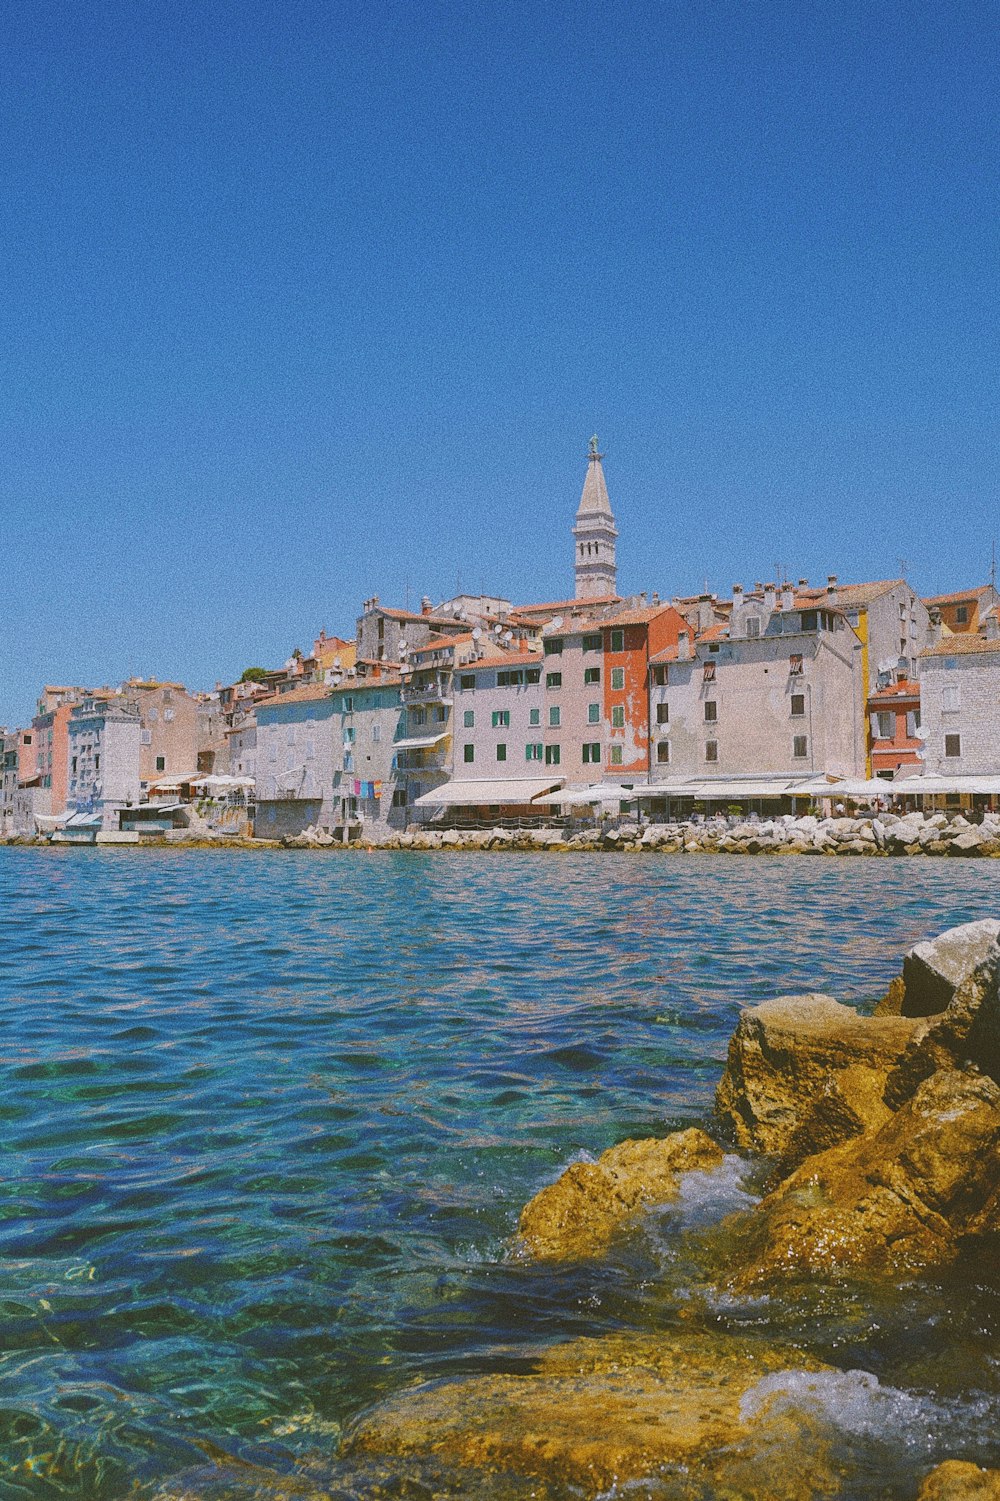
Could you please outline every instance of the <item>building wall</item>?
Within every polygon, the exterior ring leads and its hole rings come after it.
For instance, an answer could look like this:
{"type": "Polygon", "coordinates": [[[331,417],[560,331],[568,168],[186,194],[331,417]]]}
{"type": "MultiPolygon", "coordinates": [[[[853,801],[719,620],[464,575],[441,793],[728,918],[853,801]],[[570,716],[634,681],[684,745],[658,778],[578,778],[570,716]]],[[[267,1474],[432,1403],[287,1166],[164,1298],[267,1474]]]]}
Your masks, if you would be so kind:
{"type": "Polygon", "coordinates": [[[282,804],[282,833],[298,833],[315,823],[328,829],[333,823],[333,785],[336,715],[334,703],[328,691],[325,696],[303,701],[276,700],[258,705],[256,735],[258,821],[265,838],[274,819],[263,805],[274,803],[282,804]],[[300,820],[299,827],[291,827],[297,816],[300,820]],[[293,804],[299,806],[299,814],[295,815],[293,804]]]}
{"type": "Polygon", "coordinates": [[[945,655],[923,657],[920,666],[921,696],[921,719],[925,750],[924,769],[926,773],[956,776],[967,775],[996,775],[1000,770],[1000,641],[995,649],[950,657],[945,655]],[[946,755],[946,735],[960,736],[960,756],[946,755]]]}
{"type": "Polygon", "coordinates": [[[172,776],[194,776],[198,770],[199,730],[199,707],[197,699],[180,684],[132,680],[123,685],[123,697],[136,705],[141,722],[140,777],[145,784],[172,776]]]}
{"type": "Polygon", "coordinates": [[[716,651],[700,644],[691,660],[667,664],[667,684],[650,686],[651,773],[654,780],[775,774],[800,775],[833,771],[862,776],[864,768],[863,702],[859,644],[853,633],[843,626],[838,632],[792,633],[716,643],[716,651]],[[661,762],[657,746],[669,743],[669,762],[661,762]],[[805,737],[805,756],[796,756],[795,740],[805,737]],[[709,761],[706,747],[711,743],[717,747],[717,758],[709,761]],[[802,672],[792,672],[792,658],[802,658],[802,672]],[[668,721],[660,722],[659,704],[667,705],[668,721]],[[706,705],[714,705],[714,718],[707,717],[706,705]]]}
{"type": "Polygon", "coordinates": [[[544,754],[528,756],[526,747],[544,747],[544,709],[546,697],[542,684],[543,666],[541,657],[537,656],[528,664],[516,658],[509,663],[495,661],[467,664],[456,673],[456,682],[473,677],[474,688],[457,688],[454,701],[453,774],[456,781],[517,779],[545,774],[544,754]],[[498,673],[520,674],[520,682],[501,686],[498,682],[498,673]],[[509,724],[494,724],[494,716],[508,716],[509,724]],[[497,747],[505,746],[505,760],[498,760],[497,747]],[[466,747],[472,747],[473,761],[466,760],[466,747]],[[466,725],[466,716],[472,714],[474,724],[466,725]],[[537,680],[528,682],[529,674],[537,680]]]}
{"type": "Polygon", "coordinates": [[[122,700],[114,698],[109,700],[87,700],[71,712],[68,735],[70,763],[68,806],[96,808],[103,811],[105,829],[117,826],[117,808],[140,801],[141,722],[139,716],[122,700]]]}
{"type": "Polygon", "coordinates": [[[398,680],[383,682],[374,679],[342,684],[333,690],[334,719],[333,742],[333,801],[334,825],[359,824],[363,832],[376,837],[387,830],[404,828],[408,819],[408,806],[411,799],[408,776],[397,768],[395,742],[406,735],[406,718],[401,699],[401,686],[398,680]],[[355,783],[377,785],[378,797],[355,790],[355,783]],[[406,803],[397,802],[397,795],[408,798],[406,803]]]}

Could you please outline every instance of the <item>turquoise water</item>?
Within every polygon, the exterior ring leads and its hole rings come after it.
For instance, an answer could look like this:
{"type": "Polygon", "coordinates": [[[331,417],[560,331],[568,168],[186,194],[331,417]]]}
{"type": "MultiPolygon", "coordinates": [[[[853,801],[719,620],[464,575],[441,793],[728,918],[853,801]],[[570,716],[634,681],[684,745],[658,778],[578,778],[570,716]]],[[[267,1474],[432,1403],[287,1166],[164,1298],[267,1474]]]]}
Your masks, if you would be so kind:
{"type": "MultiPolygon", "coordinates": [[[[240,1495],[305,1465],[343,1496],[369,1493],[331,1460],[339,1428],[380,1396],[418,1379],[518,1367],[519,1351],[550,1339],[669,1322],[677,1306],[678,1276],[669,1246],[609,1269],[530,1269],[507,1258],[521,1204],[580,1152],[706,1120],[739,1007],[778,993],[817,988],[861,1004],[883,991],[906,946],[948,925],[997,912],[997,862],[772,860],[607,856],[240,853],[0,849],[0,1259],[0,1498],[87,1497],[207,1493],[206,1454],[259,1466],[240,1495]]],[[[941,1450],[996,1462],[996,1289],[964,1285],[901,1292],[879,1311],[823,1295],[792,1310],[716,1309],[706,1316],[742,1329],[790,1319],[800,1340],[845,1369],[861,1367],[931,1403],[941,1450]]]]}

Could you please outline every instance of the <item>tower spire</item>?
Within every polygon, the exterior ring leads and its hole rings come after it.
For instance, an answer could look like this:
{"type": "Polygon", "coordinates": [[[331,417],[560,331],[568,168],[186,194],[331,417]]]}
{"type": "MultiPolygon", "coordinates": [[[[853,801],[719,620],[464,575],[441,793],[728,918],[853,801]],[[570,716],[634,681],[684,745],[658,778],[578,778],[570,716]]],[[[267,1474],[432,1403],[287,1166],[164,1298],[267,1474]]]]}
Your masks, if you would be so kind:
{"type": "Polygon", "coordinates": [[[599,442],[596,434],[589,440],[588,465],[574,527],[575,598],[591,598],[616,593],[616,545],[617,533],[602,465],[603,454],[599,451],[599,442]]]}

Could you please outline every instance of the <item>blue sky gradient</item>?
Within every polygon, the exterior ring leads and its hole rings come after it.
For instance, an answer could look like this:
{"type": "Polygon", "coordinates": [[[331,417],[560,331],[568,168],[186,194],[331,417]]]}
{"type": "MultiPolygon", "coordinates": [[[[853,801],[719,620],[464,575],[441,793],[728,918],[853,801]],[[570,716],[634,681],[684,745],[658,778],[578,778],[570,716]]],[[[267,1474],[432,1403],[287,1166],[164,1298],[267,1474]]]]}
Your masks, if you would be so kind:
{"type": "Polygon", "coordinates": [[[77,4],[39,1],[7,10],[0,76],[2,400],[6,431],[0,489],[5,607],[0,639],[0,722],[23,722],[43,681],[113,682],[134,671],[206,687],[307,644],[320,627],[349,634],[365,594],[401,603],[480,586],[524,600],[572,593],[571,527],[591,432],[598,431],[619,528],[619,587],[684,593],[772,576],[776,567],[815,579],[907,575],[924,594],[986,580],[997,524],[998,12],[992,3],[648,3],[469,3],[216,0],[77,4]]]}

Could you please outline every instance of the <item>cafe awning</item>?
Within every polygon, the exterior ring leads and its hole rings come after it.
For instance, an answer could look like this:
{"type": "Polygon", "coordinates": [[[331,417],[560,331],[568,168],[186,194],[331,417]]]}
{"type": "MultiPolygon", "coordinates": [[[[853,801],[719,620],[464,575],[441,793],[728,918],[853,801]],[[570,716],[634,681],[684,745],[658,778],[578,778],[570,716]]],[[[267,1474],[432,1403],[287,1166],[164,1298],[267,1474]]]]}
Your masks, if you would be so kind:
{"type": "Polygon", "coordinates": [[[563,779],[523,778],[496,780],[455,780],[433,789],[415,800],[414,806],[437,806],[526,805],[541,794],[561,785],[563,779]]]}

